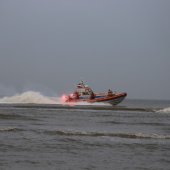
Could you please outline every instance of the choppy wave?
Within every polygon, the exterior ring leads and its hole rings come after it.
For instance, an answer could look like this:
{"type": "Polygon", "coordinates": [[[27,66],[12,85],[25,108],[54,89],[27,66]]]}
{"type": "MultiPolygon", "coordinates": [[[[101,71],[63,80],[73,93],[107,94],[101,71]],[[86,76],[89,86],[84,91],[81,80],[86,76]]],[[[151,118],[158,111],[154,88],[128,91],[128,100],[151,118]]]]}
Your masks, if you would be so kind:
{"type": "Polygon", "coordinates": [[[170,113],[170,107],[166,108],[156,111],[158,112],[163,113],[170,113]]]}
{"type": "Polygon", "coordinates": [[[124,138],[141,139],[170,139],[170,135],[166,135],[152,134],[135,133],[116,133],[100,132],[90,132],[74,131],[67,131],[58,130],[54,131],[48,131],[44,132],[50,135],[70,136],[79,136],[96,137],[117,137],[124,138]]]}

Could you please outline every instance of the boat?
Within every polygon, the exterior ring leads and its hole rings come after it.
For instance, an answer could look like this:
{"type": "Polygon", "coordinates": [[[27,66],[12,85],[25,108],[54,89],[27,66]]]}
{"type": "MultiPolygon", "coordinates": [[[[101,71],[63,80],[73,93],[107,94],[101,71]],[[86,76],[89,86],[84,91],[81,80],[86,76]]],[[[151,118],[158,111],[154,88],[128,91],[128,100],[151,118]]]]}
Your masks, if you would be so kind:
{"type": "Polygon", "coordinates": [[[93,92],[93,90],[87,85],[82,81],[81,82],[77,84],[76,89],[72,94],[67,95],[63,95],[62,97],[62,101],[65,103],[74,103],[81,102],[96,103],[100,102],[101,103],[107,103],[112,105],[113,106],[118,104],[124,100],[124,99],[127,95],[127,93],[123,92],[114,92],[113,94],[112,90],[109,89],[107,93],[97,93],[93,92]]]}

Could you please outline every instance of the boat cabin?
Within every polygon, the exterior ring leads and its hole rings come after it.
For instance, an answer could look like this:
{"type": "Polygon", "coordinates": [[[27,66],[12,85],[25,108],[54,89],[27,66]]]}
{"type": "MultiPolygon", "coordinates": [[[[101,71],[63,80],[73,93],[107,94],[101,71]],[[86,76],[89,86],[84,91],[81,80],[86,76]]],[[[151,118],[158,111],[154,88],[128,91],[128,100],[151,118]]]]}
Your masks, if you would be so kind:
{"type": "Polygon", "coordinates": [[[94,94],[91,88],[87,85],[86,86],[82,80],[81,82],[77,84],[76,88],[75,93],[78,93],[79,97],[88,98],[93,94],[94,94]]]}

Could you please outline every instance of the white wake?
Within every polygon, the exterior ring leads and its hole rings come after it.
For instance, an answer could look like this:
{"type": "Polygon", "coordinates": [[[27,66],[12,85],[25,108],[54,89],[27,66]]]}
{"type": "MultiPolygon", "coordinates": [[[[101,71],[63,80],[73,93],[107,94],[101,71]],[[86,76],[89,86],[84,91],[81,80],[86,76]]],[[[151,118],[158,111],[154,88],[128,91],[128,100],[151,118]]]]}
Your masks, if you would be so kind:
{"type": "Polygon", "coordinates": [[[25,104],[23,103],[27,104],[31,103],[32,104],[58,104],[74,106],[75,105],[106,105],[108,104],[100,103],[93,103],[93,104],[85,102],[80,102],[71,104],[67,103],[63,103],[61,99],[61,97],[55,96],[57,97],[53,97],[45,96],[39,92],[32,91],[28,91],[20,94],[17,94],[13,96],[8,96],[1,98],[0,99],[0,103],[13,104],[20,104],[18,103],[25,104]]]}
{"type": "Polygon", "coordinates": [[[45,96],[40,93],[41,92],[28,91],[20,94],[17,94],[13,96],[0,98],[0,103],[28,103],[43,104],[57,104],[58,102],[52,99],[50,99],[50,97],[45,96]]]}

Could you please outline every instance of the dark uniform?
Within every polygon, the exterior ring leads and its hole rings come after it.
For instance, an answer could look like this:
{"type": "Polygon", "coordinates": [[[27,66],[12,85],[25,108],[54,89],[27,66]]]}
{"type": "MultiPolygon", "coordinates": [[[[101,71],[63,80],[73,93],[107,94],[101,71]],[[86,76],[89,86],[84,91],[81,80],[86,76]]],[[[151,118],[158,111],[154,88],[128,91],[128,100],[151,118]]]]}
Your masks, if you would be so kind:
{"type": "Polygon", "coordinates": [[[113,96],[113,93],[109,88],[108,92],[108,96],[113,96]]]}

